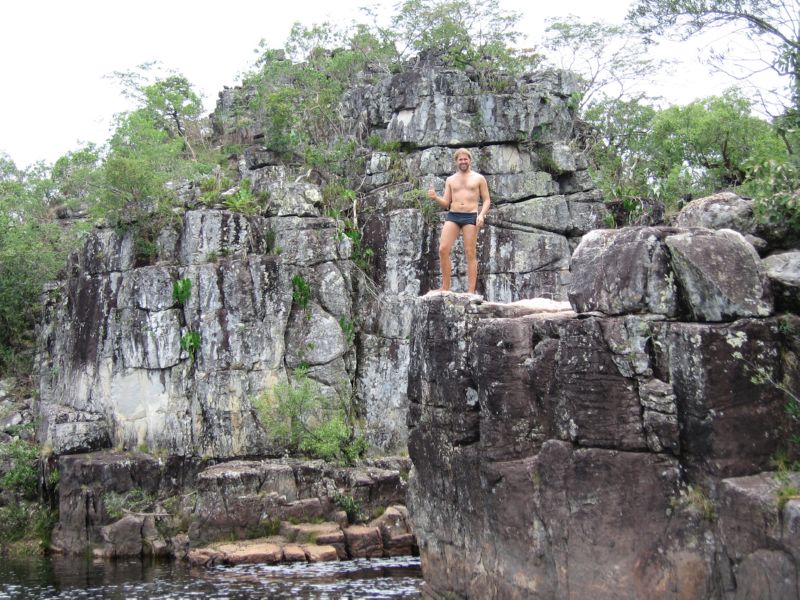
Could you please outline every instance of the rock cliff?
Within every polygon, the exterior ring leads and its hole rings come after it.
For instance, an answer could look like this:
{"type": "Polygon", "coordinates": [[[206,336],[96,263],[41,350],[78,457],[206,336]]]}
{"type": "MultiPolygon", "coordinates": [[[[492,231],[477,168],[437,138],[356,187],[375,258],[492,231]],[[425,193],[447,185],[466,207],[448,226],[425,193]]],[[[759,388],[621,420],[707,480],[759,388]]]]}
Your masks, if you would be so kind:
{"type": "MultiPolygon", "coordinates": [[[[601,230],[608,214],[581,155],[572,150],[574,81],[566,72],[539,72],[493,87],[423,61],[395,75],[351,89],[340,108],[354,135],[378,139],[357,179],[356,238],[347,235],[347,223],[325,212],[322,188],[299,165],[285,164],[263,143],[256,114],[245,130],[234,124],[248,90],[225,90],[213,117],[216,136],[243,144],[232,162],[253,193],[270,199],[256,215],[202,202],[199,189],[186,190],[184,206],[154,240],[154,251],[143,257],[135,233],[96,228],[69,264],[66,278],[45,292],[46,310],[38,335],[38,437],[60,460],[62,514],[55,540],[66,549],[99,548],[106,555],[162,551],[258,530],[262,514],[332,518],[338,493],[358,494],[374,509],[396,502],[405,485],[396,475],[261,460],[281,456],[253,401],[302,367],[328,397],[354,398],[373,452],[408,449],[415,464],[409,498],[429,591],[458,597],[627,598],[739,598],[769,587],[769,598],[797,597],[798,502],[774,500],[783,484],[765,471],[790,434],[782,385],[797,390],[797,317],[775,313],[799,307],[796,251],[760,259],[774,243],[753,227],[740,198],[694,203],[678,226],[601,230]],[[436,244],[441,218],[421,191],[452,173],[452,149],[471,147],[476,169],[487,177],[494,205],[478,243],[480,298],[427,292],[439,286],[436,244]],[[150,516],[132,515],[113,523],[104,494],[139,489],[180,498],[198,486],[196,499],[167,516],[188,515],[194,525],[183,537],[154,534],[150,516]]],[[[407,530],[390,540],[377,525],[366,534],[388,551],[408,546],[407,530]]],[[[237,548],[196,555],[196,562],[230,560],[237,548]]],[[[455,247],[455,291],[464,290],[463,257],[455,247]]]]}
{"type": "MultiPolygon", "coordinates": [[[[185,194],[186,211],[157,237],[153,254],[143,261],[135,234],[97,228],[69,265],[68,277],[49,291],[39,339],[40,437],[58,455],[113,447],[157,451],[171,455],[225,458],[279,453],[256,417],[251,400],[304,366],[326,393],[356,400],[368,441],[378,452],[397,451],[406,446],[407,381],[413,304],[418,296],[439,285],[436,245],[441,217],[420,191],[453,172],[452,147],[471,146],[475,152],[475,167],[487,177],[495,206],[479,241],[480,265],[479,288],[488,300],[507,302],[530,296],[566,300],[571,252],[582,235],[602,224],[605,211],[580,155],[569,149],[575,117],[568,103],[575,84],[566,72],[539,72],[506,83],[499,92],[470,79],[466,74],[423,62],[373,84],[354,86],[341,107],[351,130],[382,140],[366,162],[364,173],[352,174],[359,181],[358,222],[362,234],[357,247],[346,234],[344,222],[324,215],[322,191],[296,166],[283,164],[262,142],[257,122],[244,132],[234,124],[247,90],[225,90],[213,119],[219,139],[235,138],[244,145],[235,162],[241,178],[250,182],[251,193],[270,198],[260,214],[246,215],[201,203],[196,189],[185,194]],[[173,298],[173,285],[188,281],[191,292],[184,304],[173,298]],[[373,253],[368,266],[363,259],[365,247],[373,253]]],[[[456,289],[463,289],[464,265],[459,248],[454,254],[456,289]]]]}
{"type": "Polygon", "coordinates": [[[457,294],[429,293],[415,307],[409,387],[410,455],[414,463],[409,499],[429,591],[435,596],[486,598],[745,598],[756,589],[760,598],[797,598],[800,549],[797,527],[800,501],[778,502],[779,480],[769,473],[776,455],[786,450],[793,423],[784,412],[787,397],[781,387],[799,389],[796,334],[800,319],[792,315],[773,317],[772,297],[757,253],[737,231],[654,227],[595,231],[584,237],[573,256],[569,305],[531,301],[508,304],[482,303],[457,294]]]}

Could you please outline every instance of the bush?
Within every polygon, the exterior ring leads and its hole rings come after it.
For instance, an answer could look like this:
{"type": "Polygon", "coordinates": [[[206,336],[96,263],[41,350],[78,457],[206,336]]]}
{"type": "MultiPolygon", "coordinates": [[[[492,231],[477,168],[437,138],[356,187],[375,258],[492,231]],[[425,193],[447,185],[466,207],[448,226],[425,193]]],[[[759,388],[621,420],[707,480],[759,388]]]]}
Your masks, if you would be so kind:
{"type": "Polygon", "coordinates": [[[7,489],[13,490],[17,495],[31,499],[37,497],[38,489],[38,469],[39,447],[23,440],[15,440],[6,444],[0,445],[0,458],[5,462],[10,462],[10,467],[0,479],[0,485],[7,489]]]}
{"type": "Polygon", "coordinates": [[[110,492],[103,495],[103,504],[108,515],[114,519],[119,519],[129,512],[143,512],[151,508],[155,502],[155,496],[139,488],[134,488],[124,493],[110,492]]]}
{"type": "Polygon", "coordinates": [[[352,403],[339,399],[331,399],[321,393],[317,383],[310,379],[304,369],[298,369],[295,373],[295,380],[277,385],[252,401],[253,407],[261,423],[274,443],[282,447],[290,454],[297,454],[329,461],[337,461],[352,465],[366,450],[366,443],[362,437],[356,434],[352,403]]]}
{"type": "Polygon", "coordinates": [[[38,541],[43,549],[49,546],[51,532],[58,519],[57,513],[37,503],[25,502],[18,502],[0,508],[0,544],[4,547],[23,540],[38,541]]]}

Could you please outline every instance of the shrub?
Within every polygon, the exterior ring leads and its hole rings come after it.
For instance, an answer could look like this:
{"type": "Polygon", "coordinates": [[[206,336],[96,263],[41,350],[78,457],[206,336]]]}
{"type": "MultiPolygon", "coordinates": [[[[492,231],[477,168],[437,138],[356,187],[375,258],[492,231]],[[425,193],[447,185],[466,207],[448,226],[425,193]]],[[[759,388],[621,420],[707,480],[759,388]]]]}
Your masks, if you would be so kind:
{"type": "Polygon", "coordinates": [[[155,496],[139,488],[134,488],[124,493],[110,492],[104,494],[102,498],[105,509],[108,515],[114,519],[119,519],[129,512],[143,512],[151,508],[155,502],[155,496]]]}
{"type": "Polygon", "coordinates": [[[0,479],[0,484],[5,488],[11,489],[21,496],[28,498],[36,498],[38,490],[38,466],[39,450],[38,446],[23,440],[18,439],[5,444],[0,445],[0,459],[10,462],[10,467],[0,479]]]}
{"type": "Polygon", "coordinates": [[[253,407],[260,421],[274,442],[290,453],[351,464],[366,451],[366,442],[356,431],[352,407],[349,402],[337,398],[332,400],[321,392],[317,383],[309,378],[305,369],[297,369],[293,382],[280,383],[252,401],[253,407]]]}
{"type": "Polygon", "coordinates": [[[337,494],[334,498],[334,501],[339,508],[346,512],[349,521],[352,523],[358,522],[361,518],[361,505],[353,496],[337,494]]]}

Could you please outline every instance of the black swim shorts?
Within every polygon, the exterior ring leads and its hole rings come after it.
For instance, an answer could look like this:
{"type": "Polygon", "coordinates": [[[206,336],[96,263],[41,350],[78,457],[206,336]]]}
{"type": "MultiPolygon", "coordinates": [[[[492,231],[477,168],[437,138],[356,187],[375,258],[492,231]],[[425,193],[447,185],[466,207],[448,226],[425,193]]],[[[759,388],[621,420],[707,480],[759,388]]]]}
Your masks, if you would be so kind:
{"type": "Polygon", "coordinates": [[[477,213],[474,212],[470,213],[448,211],[446,218],[446,221],[450,221],[455,223],[460,226],[467,225],[476,225],[477,217],[477,213]]]}

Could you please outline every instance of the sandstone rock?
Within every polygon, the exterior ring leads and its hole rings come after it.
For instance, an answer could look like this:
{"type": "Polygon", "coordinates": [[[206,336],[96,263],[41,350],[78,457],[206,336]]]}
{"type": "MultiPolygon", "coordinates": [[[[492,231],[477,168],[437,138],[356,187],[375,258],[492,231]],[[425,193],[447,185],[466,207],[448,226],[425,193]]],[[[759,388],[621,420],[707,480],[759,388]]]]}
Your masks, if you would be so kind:
{"type": "MultiPolygon", "coordinates": [[[[712,516],[716,494],[731,496],[722,486],[767,467],[788,436],[780,391],[752,375],[762,368],[793,387],[800,379],[800,374],[779,332],[777,318],[744,319],[729,323],[686,323],[645,314],[605,317],[555,310],[537,313],[523,306],[472,303],[465,295],[439,293],[422,296],[415,308],[409,381],[409,453],[414,462],[408,500],[428,589],[431,594],[488,598],[562,597],[625,598],[720,598],[754,589],[764,578],[749,575],[762,565],[773,576],[790,579],[795,560],[795,501],[784,506],[785,535],[772,526],[743,552],[746,536],[734,529],[760,512],[743,503],[718,526],[712,516]],[[728,561],[716,557],[729,543],[728,561]],[[687,494],[687,486],[701,491],[687,494]]],[[[757,516],[752,520],[758,532],[775,517],[757,516]]],[[[779,584],[777,594],[791,589],[779,584]]]]}
{"type": "Polygon", "coordinates": [[[586,234],[572,256],[572,281],[569,291],[569,300],[577,312],[597,311],[612,315],[628,313],[645,312],[677,317],[679,308],[674,278],[670,270],[664,238],[676,231],[663,228],[624,228],[617,230],[596,230],[586,234]]]}
{"type": "Polygon", "coordinates": [[[215,544],[210,547],[190,551],[190,563],[208,566],[219,564],[227,564],[231,565],[242,564],[273,564],[282,561],[284,548],[282,544],[261,540],[245,540],[240,542],[215,544]]]}
{"type": "Polygon", "coordinates": [[[797,374],[792,366],[785,372],[780,359],[783,343],[775,322],[756,319],[746,319],[727,325],[706,325],[687,323],[673,323],[667,328],[666,337],[658,336],[669,354],[668,370],[681,420],[681,453],[684,464],[690,471],[725,477],[745,475],[769,468],[772,456],[788,436],[788,424],[782,414],[786,399],[783,392],[766,382],[762,382],[755,376],[764,368],[780,381],[784,377],[793,381],[797,374]]]}
{"type": "Polygon", "coordinates": [[[302,546],[295,544],[285,544],[283,547],[283,560],[287,562],[304,562],[306,559],[306,554],[302,546]]]}
{"type": "Polygon", "coordinates": [[[689,320],[720,321],[752,316],[767,316],[772,314],[772,301],[757,254],[741,235],[728,229],[715,232],[705,230],[683,231],[660,227],[593,231],[585,236],[572,257],[572,281],[569,294],[570,300],[578,312],[599,311],[610,315],[645,312],[673,317],[682,316],[689,320]]]}
{"type": "Polygon", "coordinates": [[[721,192],[710,196],[693,200],[683,207],[675,220],[675,226],[683,228],[699,227],[711,229],[731,229],[743,234],[751,234],[756,232],[756,228],[751,200],[745,199],[732,192],[721,192]]]}
{"type": "Polygon", "coordinates": [[[310,562],[326,562],[339,560],[339,555],[337,550],[334,546],[326,545],[306,545],[301,546],[306,555],[306,559],[310,562]]]}
{"type": "Polygon", "coordinates": [[[104,545],[104,557],[140,557],[143,552],[143,536],[142,532],[144,517],[131,515],[126,515],[114,523],[100,528],[100,535],[104,545]]]}
{"type": "Polygon", "coordinates": [[[378,528],[381,534],[384,556],[401,556],[413,554],[416,546],[415,539],[412,531],[408,511],[405,506],[389,506],[381,516],[371,521],[369,526],[378,528]]]}
{"type": "MultiPolygon", "coordinates": [[[[735,587],[734,599],[756,597],[771,599],[796,597],[798,593],[797,580],[800,551],[798,520],[797,516],[800,512],[800,503],[796,500],[787,502],[781,511],[778,502],[778,492],[781,485],[773,473],[761,473],[756,475],[725,480],[721,481],[718,514],[720,535],[726,555],[731,562],[735,587]]],[[[800,475],[791,472],[788,476],[790,483],[796,486],[800,484],[800,475]]]]}
{"type": "Polygon", "coordinates": [[[381,533],[377,527],[369,527],[356,525],[348,527],[344,531],[347,551],[350,558],[377,558],[383,556],[383,549],[381,533]]]}

